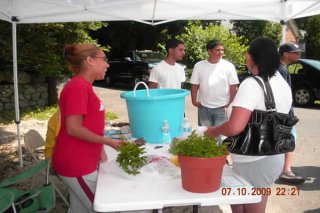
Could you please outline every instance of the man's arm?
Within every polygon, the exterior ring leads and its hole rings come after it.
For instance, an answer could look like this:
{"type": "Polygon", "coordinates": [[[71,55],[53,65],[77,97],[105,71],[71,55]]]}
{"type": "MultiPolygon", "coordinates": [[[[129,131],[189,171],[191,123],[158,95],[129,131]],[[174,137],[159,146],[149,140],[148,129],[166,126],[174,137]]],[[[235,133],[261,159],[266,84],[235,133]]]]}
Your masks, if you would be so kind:
{"type": "Polygon", "coordinates": [[[200,107],[201,105],[201,103],[197,101],[197,96],[199,88],[199,85],[195,84],[191,84],[191,85],[190,89],[191,93],[192,104],[196,107],[200,107]]]}
{"type": "Polygon", "coordinates": [[[234,99],[235,96],[237,91],[238,85],[236,84],[232,85],[230,85],[230,89],[229,90],[230,94],[230,98],[228,105],[225,107],[229,106],[229,104],[231,104],[234,99]]]}

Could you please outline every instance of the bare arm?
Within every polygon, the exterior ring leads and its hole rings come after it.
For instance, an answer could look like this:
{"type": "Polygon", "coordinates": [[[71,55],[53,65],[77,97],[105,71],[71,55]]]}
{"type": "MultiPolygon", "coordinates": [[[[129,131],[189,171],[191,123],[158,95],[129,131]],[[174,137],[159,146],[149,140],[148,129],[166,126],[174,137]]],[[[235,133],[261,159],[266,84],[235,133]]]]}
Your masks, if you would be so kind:
{"type": "Polygon", "coordinates": [[[190,89],[191,93],[192,104],[196,107],[200,107],[201,105],[201,103],[197,101],[197,96],[199,88],[199,85],[195,84],[191,84],[191,85],[190,89]]]}
{"type": "Polygon", "coordinates": [[[149,86],[148,84],[149,88],[158,88],[158,84],[154,82],[149,81],[149,86]]]}
{"type": "Polygon", "coordinates": [[[235,96],[237,92],[238,86],[237,84],[233,84],[235,85],[230,85],[229,94],[230,92],[230,100],[228,106],[233,101],[235,96]]]}
{"type": "Polygon", "coordinates": [[[221,125],[216,127],[210,127],[205,131],[205,135],[211,136],[212,137],[216,137],[220,135],[231,136],[233,136],[239,134],[245,128],[246,124],[247,124],[252,112],[250,110],[240,107],[233,107],[231,115],[228,121],[221,125]]]}
{"type": "Polygon", "coordinates": [[[66,117],[66,130],[68,134],[79,139],[94,143],[100,143],[108,145],[116,149],[125,141],[114,140],[98,135],[92,132],[86,128],[82,125],[83,119],[82,115],[71,115],[66,117]]]}

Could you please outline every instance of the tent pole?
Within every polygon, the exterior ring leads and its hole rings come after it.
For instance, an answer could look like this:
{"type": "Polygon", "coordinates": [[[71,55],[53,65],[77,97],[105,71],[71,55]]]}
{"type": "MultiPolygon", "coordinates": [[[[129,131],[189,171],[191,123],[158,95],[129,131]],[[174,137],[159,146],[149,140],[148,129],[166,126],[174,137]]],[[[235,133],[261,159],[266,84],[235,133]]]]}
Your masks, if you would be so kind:
{"type": "Polygon", "coordinates": [[[14,87],[14,91],[15,111],[15,122],[17,127],[17,131],[18,149],[19,157],[20,167],[23,167],[22,150],[20,139],[20,130],[19,126],[20,122],[19,101],[18,85],[17,68],[17,42],[16,23],[17,20],[14,16],[12,19],[12,40],[13,60],[13,67],[14,87]]]}

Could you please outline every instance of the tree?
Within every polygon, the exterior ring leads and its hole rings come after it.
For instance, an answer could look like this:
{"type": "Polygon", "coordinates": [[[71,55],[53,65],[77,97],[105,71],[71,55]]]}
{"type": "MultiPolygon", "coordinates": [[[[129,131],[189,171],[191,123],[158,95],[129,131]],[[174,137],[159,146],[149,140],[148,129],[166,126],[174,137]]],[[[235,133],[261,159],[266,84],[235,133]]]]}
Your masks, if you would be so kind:
{"type": "MultiPolygon", "coordinates": [[[[105,26],[105,24],[101,22],[87,22],[85,23],[71,23],[21,24],[17,25],[18,69],[36,76],[42,76],[47,77],[49,92],[49,97],[48,104],[57,104],[57,93],[49,89],[56,89],[55,81],[56,77],[62,74],[66,74],[70,73],[66,69],[64,60],[62,56],[62,50],[65,43],[81,43],[83,42],[98,43],[89,36],[89,32],[105,26]]],[[[0,22],[0,43],[1,47],[0,56],[0,71],[1,75],[7,75],[12,76],[12,46],[11,23],[0,22]]]]}
{"type": "Polygon", "coordinates": [[[209,40],[216,39],[220,40],[223,43],[225,51],[225,58],[234,64],[240,69],[244,66],[245,56],[247,49],[246,45],[241,44],[241,41],[245,38],[235,36],[237,35],[230,33],[227,29],[221,26],[210,24],[206,26],[202,26],[200,22],[190,22],[185,28],[185,33],[184,33],[177,37],[183,41],[184,41],[186,49],[186,55],[184,59],[189,67],[193,67],[195,63],[201,60],[208,58],[208,54],[206,49],[206,45],[209,40]]]}
{"type": "Polygon", "coordinates": [[[312,59],[320,59],[320,15],[315,16],[309,17],[308,17],[306,21],[306,37],[305,35],[306,43],[306,57],[312,59]]]}
{"type": "Polygon", "coordinates": [[[92,33],[93,37],[98,39],[100,44],[110,46],[111,53],[115,56],[121,56],[125,51],[130,50],[142,50],[146,49],[155,50],[159,50],[158,44],[165,43],[167,39],[175,36],[181,33],[188,21],[177,21],[159,25],[153,26],[137,22],[131,21],[118,21],[116,22],[108,22],[108,26],[104,27],[99,30],[92,33]]]}
{"type": "Polygon", "coordinates": [[[281,25],[278,23],[274,23],[269,21],[259,20],[255,20],[251,21],[249,20],[241,21],[243,20],[239,21],[232,21],[233,27],[232,29],[238,36],[242,36],[246,38],[246,44],[250,43],[253,40],[257,37],[263,36],[264,37],[268,37],[272,39],[278,44],[280,43],[281,37],[281,25]]]}
{"type": "MultiPolygon", "coordinates": [[[[173,38],[183,33],[185,27],[189,22],[181,19],[180,21],[176,21],[154,26],[132,21],[124,21],[108,22],[108,26],[100,29],[92,33],[93,37],[98,39],[99,43],[103,45],[107,45],[111,47],[111,52],[113,56],[121,56],[127,50],[142,50],[147,49],[159,51],[164,51],[164,45],[169,38],[173,38]]],[[[203,27],[213,23],[219,24],[219,21],[200,21],[203,27]]]]}
{"type": "MultiPolygon", "coordinates": [[[[105,25],[100,22],[89,22],[87,23],[71,23],[29,24],[17,25],[17,34],[18,42],[17,40],[18,52],[18,66],[26,67],[25,71],[44,76],[58,75],[64,73],[64,62],[62,56],[62,50],[65,43],[79,43],[84,42],[97,43],[89,36],[89,32],[100,28],[105,25]]],[[[0,23],[0,31],[1,29],[0,39],[5,49],[0,53],[0,57],[5,59],[3,62],[7,65],[12,65],[12,57],[11,28],[9,23],[0,23]]]]}

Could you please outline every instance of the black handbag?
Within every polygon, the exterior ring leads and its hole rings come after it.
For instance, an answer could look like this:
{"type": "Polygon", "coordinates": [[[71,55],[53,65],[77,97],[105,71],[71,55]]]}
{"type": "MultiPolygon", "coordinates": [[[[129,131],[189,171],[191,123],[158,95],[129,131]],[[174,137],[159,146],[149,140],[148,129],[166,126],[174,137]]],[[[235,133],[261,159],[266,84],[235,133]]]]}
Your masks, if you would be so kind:
{"type": "Polygon", "coordinates": [[[277,112],[273,95],[272,90],[268,81],[264,81],[265,89],[263,84],[257,77],[253,76],[253,77],[259,84],[263,88],[265,101],[266,111],[258,110],[253,111],[245,128],[241,133],[235,136],[227,137],[222,143],[227,143],[229,152],[237,154],[256,156],[282,154],[280,153],[292,152],[295,148],[295,143],[293,135],[291,133],[292,128],[299,120],[296,116],[288,114],[277,112]]]}

